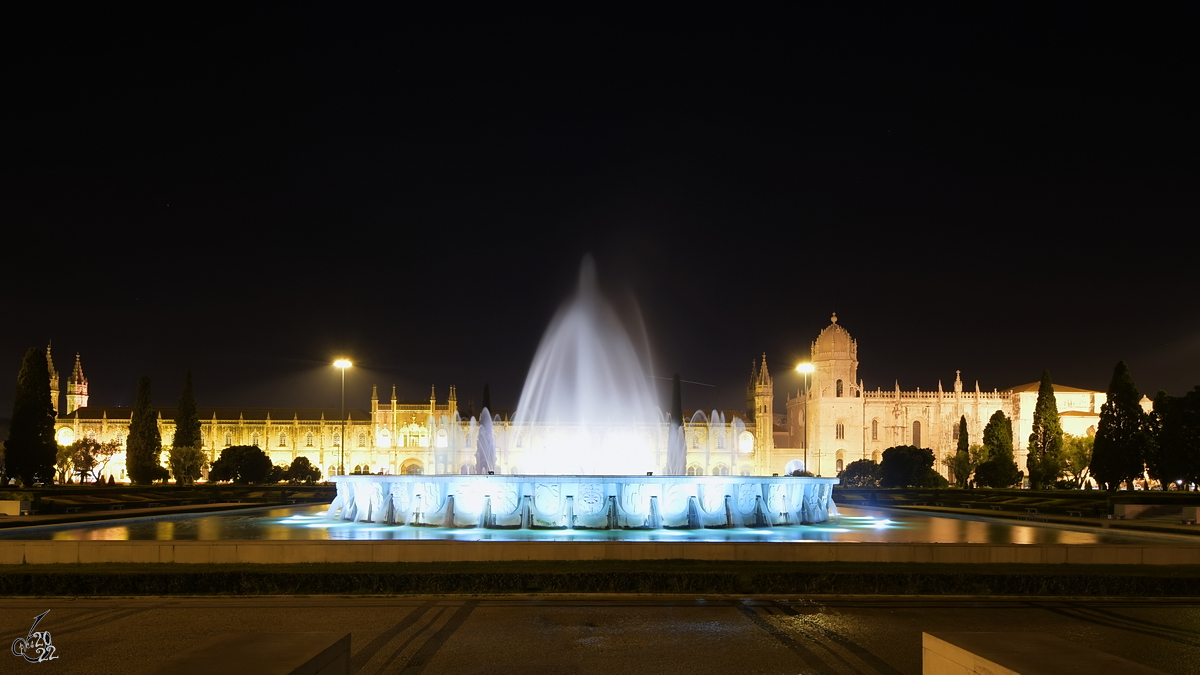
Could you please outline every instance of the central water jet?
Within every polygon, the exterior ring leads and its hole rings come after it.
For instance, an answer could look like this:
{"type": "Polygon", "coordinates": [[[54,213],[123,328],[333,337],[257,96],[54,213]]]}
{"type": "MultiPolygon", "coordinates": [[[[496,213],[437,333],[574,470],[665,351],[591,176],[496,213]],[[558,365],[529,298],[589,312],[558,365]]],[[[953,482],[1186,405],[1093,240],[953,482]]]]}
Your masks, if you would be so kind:
{"type": "Polygon", "coordinates": [[[584,257],[575,294],[559,309],[543,337],[530,367],[513,423],[529,442],[521,466],[523,473],[564,475],[639,474],[664,471],[665,458],[657,451],[663,420],[657,399],[647,376],[647,364],[617,313],[599,291],[594,262],[590,257],[584,257]]]}

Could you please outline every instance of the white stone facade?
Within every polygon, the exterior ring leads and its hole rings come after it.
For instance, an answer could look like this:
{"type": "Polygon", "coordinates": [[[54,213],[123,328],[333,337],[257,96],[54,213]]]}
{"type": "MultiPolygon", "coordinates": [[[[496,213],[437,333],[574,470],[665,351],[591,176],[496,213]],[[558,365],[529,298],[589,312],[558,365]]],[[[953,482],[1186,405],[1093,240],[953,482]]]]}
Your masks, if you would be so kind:
{"type": "MultiPolygon", "coordinates": [[[[958,371],[951,390],[944,390],[940,382],[936,391],[902,391],[898,382],[890,390],[868,390],[858,376],[857,343],[834,317],[812,344],[811,359],[814,368],[807,390],[788,397],[786,405],[789,440],[792,448],[806,449],[809,470],[816,474],[834,475],[852,461],[863,459],[879,460],[883,449],[899,445],[914,445],[934,450],[936,470],[949,477],[943,459],[956,453],[959,418],[966,417],[970,444],[981,444],[983,428],[998,409],[1013,421],[1014,448],[1019,470],[1026,471],[1025,460],[1039,384],[1035,382],[1005,390],[981,391],[977,382],[972,390],[965,390],[958,371]]],[[[1106,393],[1054,384],[1055,397],[1064,432],[1074,435],[1094,435],[1100,411],[1106,399],[1106,393]]]]}

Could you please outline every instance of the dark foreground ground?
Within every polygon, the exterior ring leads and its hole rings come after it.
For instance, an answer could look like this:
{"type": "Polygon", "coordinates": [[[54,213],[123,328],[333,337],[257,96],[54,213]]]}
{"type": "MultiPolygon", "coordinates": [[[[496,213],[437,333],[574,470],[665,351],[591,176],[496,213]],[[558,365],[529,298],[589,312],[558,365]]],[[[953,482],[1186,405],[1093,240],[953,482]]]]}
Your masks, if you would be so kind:
{"type": "Polygon", "coordinates": [[[291,631],[351,631],[354,673],[915,673],[921,672],[921,631],[1042,631],[1172,673],[1200,673],[1200,600],[1018,599],[830,596],[642,595],[391,596],[387,597],[246,597],[8,598],[0,607],[0,635],[6,648],[15,638],[25,636],[34,617],[50,609],[38,629],[49,631],[60,659],[32,665],[0,650],[0,673],[132,673],[210,636],[224,632],[291,631]]]}

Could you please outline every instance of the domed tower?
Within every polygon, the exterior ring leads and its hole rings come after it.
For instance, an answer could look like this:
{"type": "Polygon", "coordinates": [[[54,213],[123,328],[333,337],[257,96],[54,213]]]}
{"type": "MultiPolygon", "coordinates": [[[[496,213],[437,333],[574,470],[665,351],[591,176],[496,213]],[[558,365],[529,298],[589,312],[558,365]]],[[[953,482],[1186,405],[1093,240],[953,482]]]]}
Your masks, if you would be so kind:
{"type": "Polygon", "coordinates": [[[829,324],[811,345],[813,371],[807,410],[808,443],[810,448],[810,470],[825,476],[834,475],[852,461],[863,458],[863,404],[861,388],[857,378],[857,343],[840,324],[835,313],[829,324]]]}
{"type": "Polygon", "coordinates": [[[73,370],[67,381],[66,399],[67,407],[67,414],[71,414],[76,410],[80,408],[87,407],[88,399],[88,382],[82,371],[80,355],[77,353],[73,370]]]}

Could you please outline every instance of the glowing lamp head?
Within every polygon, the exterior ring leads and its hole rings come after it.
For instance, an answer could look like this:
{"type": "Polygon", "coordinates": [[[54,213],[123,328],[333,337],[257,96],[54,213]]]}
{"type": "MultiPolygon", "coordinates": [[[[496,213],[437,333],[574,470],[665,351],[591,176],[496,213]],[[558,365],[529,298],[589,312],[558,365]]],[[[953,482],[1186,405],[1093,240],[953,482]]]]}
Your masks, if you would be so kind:
{"type": "Polygon", "coordinates": [[[801,373],[808,374],[814,372],[814,366],[810,363],[802,363],[796,366],[796,371],[801,373]]]}
{"type": "Polygon", "coordinates": [[[333,365],[343,370],[352,366],[352,362],[347,359],[337,359],[333,365]]]}

